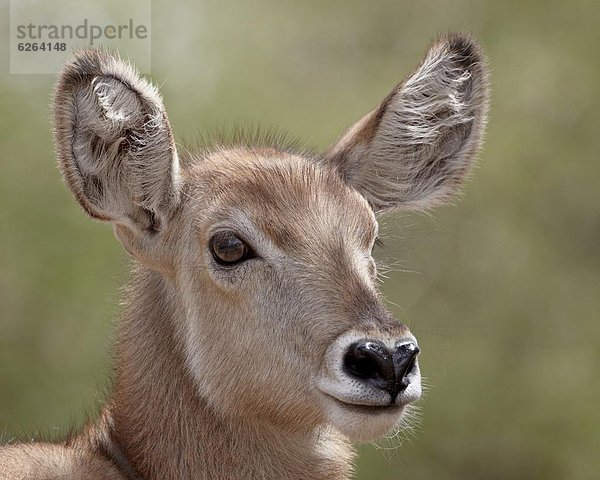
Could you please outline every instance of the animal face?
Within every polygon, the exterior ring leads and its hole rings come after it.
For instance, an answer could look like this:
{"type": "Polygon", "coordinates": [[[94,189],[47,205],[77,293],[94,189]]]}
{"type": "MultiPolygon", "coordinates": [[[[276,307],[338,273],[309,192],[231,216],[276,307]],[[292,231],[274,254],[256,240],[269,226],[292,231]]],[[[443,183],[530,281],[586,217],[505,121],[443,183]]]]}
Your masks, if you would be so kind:
{"type": "Polygon", "coordinates": [[[101,51],[82,51],[64,69],[55,96],[55,136],[61,167],[67,183],[88,215],[111,223],[124,246],[141,264],[164,275],[166,297],[173,303],[187,367],[200,395],[219,413],[295,429],[330,424],[354,440],[372,440],[396,426],[408,404],[418,399],[421,391],[417,341],[408,328],[392,318],[379,296],[372,252],[378,229],[375,213],[393,208],[426,209],[449,200],[462,184],[476,155],[485,123],[487,90],[485,65],[477,46],[466,37],[442,37],[431,47],[421,66],[322,155],[309,156],[280,147],[244,144],[219,146],[179,159],[164,107],[156,90],[121,61],[101,51]]]}
{"type": "Polygon", "coordinates": [[[395,371],[384,372],[379,368],[378,357],[357,359],[364,364],[365,372],[353,373],[343,365],[351,345],[359,341],[386,342],[392,353],[397,342],[415,341],[406,328],[391,317],[380,300],[377,289],[375,264],[371,254],[377,233],[377,223],[370,205],[356,190],[346,184],[333,168],[299,156],[277,152],[254,152],[248,148],[218,153],[196,164],[186,181],[190,182],[180,217],[194,219],[178,248],[181,267],[177,269],[177,281],[188,311],[185,336],[192,370],[205,396],[216,401],[215,408],[245,416],[301,426],[325,421],[329,415],[335,415],[336,423],[347,423],[344,416],[359,424],[359,416],[368,424],[385,419],[385,424],[376,434],[385,433],[391,421],[397,421],[404,404],[417,398],[419,393],[418,366],[411,370],[410,398],[404,391],[392,400],[387,385],[378,385],[372,380],[395,380],[395,371]]]}

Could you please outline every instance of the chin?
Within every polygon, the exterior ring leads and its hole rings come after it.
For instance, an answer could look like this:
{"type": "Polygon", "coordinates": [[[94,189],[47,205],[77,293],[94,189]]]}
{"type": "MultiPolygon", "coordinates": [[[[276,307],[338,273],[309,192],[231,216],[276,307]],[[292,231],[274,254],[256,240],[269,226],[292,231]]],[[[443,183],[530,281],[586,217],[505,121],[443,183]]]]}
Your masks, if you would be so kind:
{"type": "Polygon", "coordinates": [[[330,396],[326,395],[324,399],[325,411],[329,422],[352,442],[357,442],[361,443],[374,441],[392,432],[398,428],[401,423],[406,407],[394,405],[382,407],[378,406],[369,406],[348,404],[330,396]]]}

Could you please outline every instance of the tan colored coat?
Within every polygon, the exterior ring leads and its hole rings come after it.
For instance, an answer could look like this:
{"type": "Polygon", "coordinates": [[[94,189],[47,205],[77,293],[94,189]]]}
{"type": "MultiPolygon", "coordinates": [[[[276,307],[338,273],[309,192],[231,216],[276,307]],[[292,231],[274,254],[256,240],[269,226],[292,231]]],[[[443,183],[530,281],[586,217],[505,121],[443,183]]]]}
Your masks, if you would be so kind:
{"type": "Polygon", "coordinates": [[[63,68],[54,99],[54,123],[57,154],[66,183],[89,216],[111,223],[119,240],[136,261],[117,335],[115,388],[98,421],[62,443],[13,444],[0,448],[0,479],[145,479],[149,480],[212,479],[347,479],[351,476],[353,451],[349,442],[371,440],[395,428],[420,392],[420,372],[417,363],[407,375],[408,386],[395,396],[347,372],[343,357],[353,342],[371,339],[391,351],[403,342],[417,342],[407,328],[391,317],[378,294],[376,266],[370,254],[378,233],[375,213],[393,208],[426,209],[450,200],[466,178],[480,146],[487,113],[487,75],[484,59],[473,39],[451,34],[435,41],[421,65],[375,109],[364,117],[322,156],[312,156],[283,147],[267,137],[207,149],[180,160],[158,91],[121,60],[98,50],[81,51],[63,68]]]}

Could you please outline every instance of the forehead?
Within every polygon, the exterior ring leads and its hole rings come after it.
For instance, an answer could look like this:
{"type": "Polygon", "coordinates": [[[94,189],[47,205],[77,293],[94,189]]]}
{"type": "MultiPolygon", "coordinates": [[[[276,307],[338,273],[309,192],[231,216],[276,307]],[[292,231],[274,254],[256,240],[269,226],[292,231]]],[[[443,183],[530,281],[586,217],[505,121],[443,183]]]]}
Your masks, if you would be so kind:
{"type": "Polygon", "coordinates": [[[188,173],[188,182],[193,193],[191,197],[203,213],[198,216],[204,224],[232,221],[241,214],[266,235],[278,246],[285,249],[299,248],[316,240],[321,242],[327,237],[355,238],[362,243],[368,243],[376,233],[376,224],[374,215],[368,204],[360,194],[345,184],[339,175],[333,169],[325,167],[310,159],[272,149],[237,149],[217,152],[193,165],[188,173]]]}

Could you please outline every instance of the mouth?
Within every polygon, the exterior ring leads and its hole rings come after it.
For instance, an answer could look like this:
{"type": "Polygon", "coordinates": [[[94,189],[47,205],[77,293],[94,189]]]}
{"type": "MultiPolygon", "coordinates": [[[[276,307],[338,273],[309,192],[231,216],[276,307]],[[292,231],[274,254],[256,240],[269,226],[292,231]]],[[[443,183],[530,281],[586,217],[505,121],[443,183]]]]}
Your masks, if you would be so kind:
{"type": "Polygon", "coordinates": [[[368,405],[360,403],[355,403],[342,400],[326,392],[321,391],[322,394],[330,401],[348,413],[358,413],[362,415],[378,415],[385,414],[400,415],[404,409],[404,405],[398,405],[394,403],[387,403],[379,405],[373,404],[368,405]]]}
{"type": "Polygon", "coordinates": [[[403,412],[404,406],[395,404],[367,405],[347,402],[339,399],[328,393],[321,392],[338,406],[350,413],[358,413],[364,415],[372,415],[389,414],[398,415],[403,412]]]}

